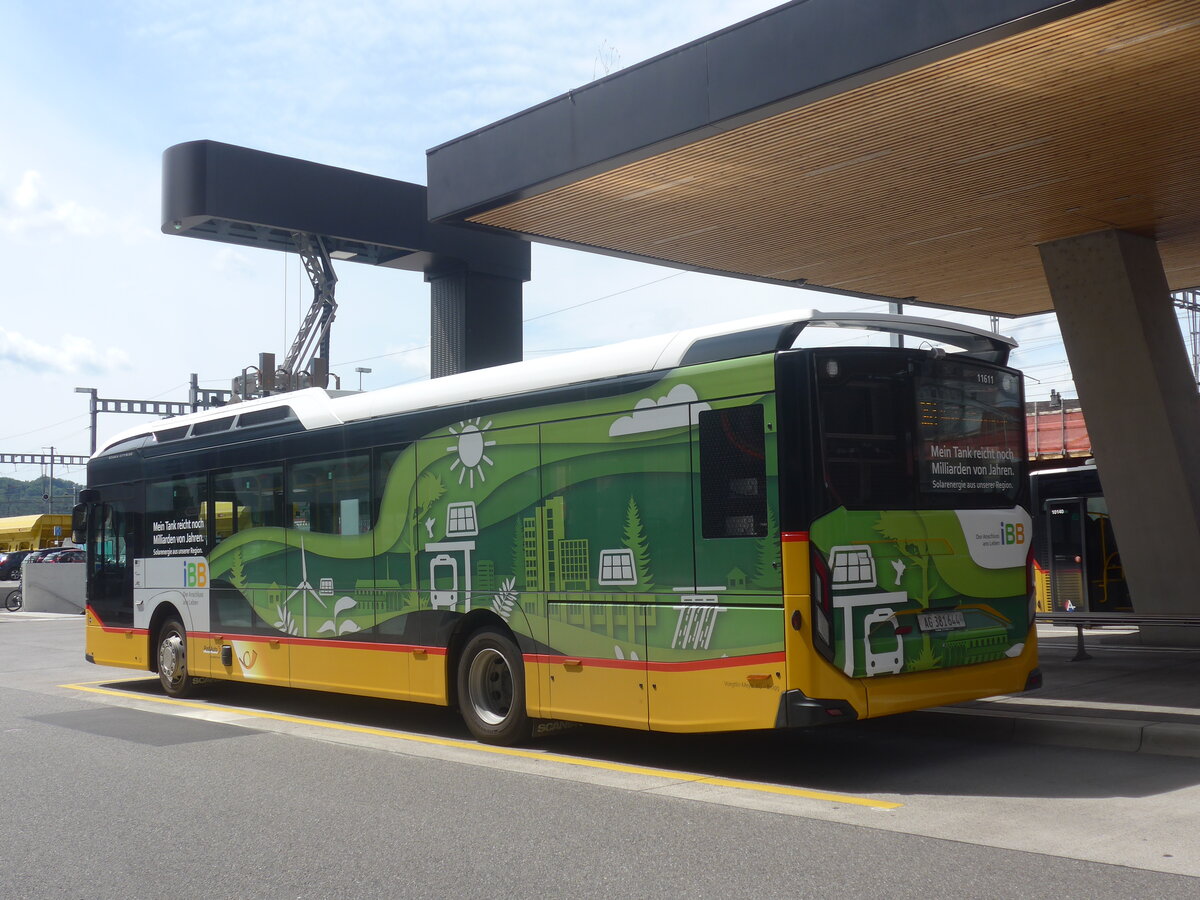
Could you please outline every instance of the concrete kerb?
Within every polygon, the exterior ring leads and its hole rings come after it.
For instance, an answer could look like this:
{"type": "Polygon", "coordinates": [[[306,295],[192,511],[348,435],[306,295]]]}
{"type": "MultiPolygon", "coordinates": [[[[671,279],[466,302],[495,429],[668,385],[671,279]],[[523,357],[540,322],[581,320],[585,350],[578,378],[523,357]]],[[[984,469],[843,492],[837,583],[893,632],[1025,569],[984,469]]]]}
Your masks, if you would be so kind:
{"type": "Polygon", "coordinates": [[[1027,743],[1200,758],[1200,726],[1184,723],[1158,722],[1141,719],[1070,716],[958,707],[941,707],[908,715],[915,725],[963,737],[991,740],[1010,740],[1027,743]]]}

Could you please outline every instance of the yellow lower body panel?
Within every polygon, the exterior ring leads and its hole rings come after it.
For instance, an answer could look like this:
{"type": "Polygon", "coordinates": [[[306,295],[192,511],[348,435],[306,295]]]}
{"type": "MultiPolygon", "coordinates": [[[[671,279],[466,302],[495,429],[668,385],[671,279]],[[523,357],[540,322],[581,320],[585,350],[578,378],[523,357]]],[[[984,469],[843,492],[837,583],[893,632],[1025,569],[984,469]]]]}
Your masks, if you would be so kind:
{"type": "Polygon", "coordinates": [[[989,696],[1022,692],[1025,688],[1029,674],[1037,665],[1036,629],[1031,628],[1021,654],[1009,659],[906,674],[898,676],[882,676],[868,680],[868,714],[872,717],[912,711],[920,709],[963,702],[989,696]]]}
{"type": "MultiPolygon", "coordinates": [[[[289,664],[290,648],[279,640],[245,640],[231,637],[213,639],[207,643],[204,649],[209,665],[208,673],[211,677],[229,680],[287,686],[290,682],[290,668],[289,664]],[[220,652],[223,645],[231,647],[231,664],[227,666],[222,663],[220,652]]],[[[191,662],[197,659],[194,653],[189,659],[189,668],[197,675],[203,674],[193,667],[191,662]]]]}
{"type": "Polygon", "coordinates": [[[147,670],[148,666],[148,634],[143,630],[116,628],[104,629],[90,610],[87,612],[85,634],[85,652],[90,660],[99,665],[147,670]]]}
{"type": "Polygon", "coordinates": [[[647,673],[649,684],[650,730],[684,733],[762,729],[775,727],[784,683],[784,660],[780,654],[775,660],[685,671],[660,670],[647,673]]]}
{"type": "Polygon", "coordinates": [[[553,659],[535,662],[531,667],[527,659],[527,679],[530,668],[535,668],[539,682],[545,686],[549,701],[543,708],[541,717],[596,724],[611,725],[644,730],[649,727],[645,669],[641,668],[599,664],[595,660],[553,659]]]}
{"type": "Polygon", "coordinates": [[[334,644],[297,642],[290,645],[291,685],[296,687],[341,693],[366,694],[383,697],[407,698],[410,694],[408,681],[410,653],[408,649],[377,649],[334,644]]]}

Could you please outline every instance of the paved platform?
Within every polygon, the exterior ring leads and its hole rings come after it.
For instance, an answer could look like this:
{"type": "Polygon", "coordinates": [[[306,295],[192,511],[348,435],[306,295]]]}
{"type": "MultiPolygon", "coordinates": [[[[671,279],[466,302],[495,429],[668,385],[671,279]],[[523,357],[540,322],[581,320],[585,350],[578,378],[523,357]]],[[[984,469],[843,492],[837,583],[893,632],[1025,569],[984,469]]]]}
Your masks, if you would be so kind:
{"type": "Polygon", "coordinates": [[[1084,644],[1090,659],[1074,661],[1077,651],[1077,630],[1039,624],[1039,655],[1045,685],[1040,690],[911,714],[926,726],[933,720],[939,728],[997,739],[1200,758],[1200,648],[1183,649],[1145,645],[1137,629],[1110,627],[1084,630],[1084,644]]]}

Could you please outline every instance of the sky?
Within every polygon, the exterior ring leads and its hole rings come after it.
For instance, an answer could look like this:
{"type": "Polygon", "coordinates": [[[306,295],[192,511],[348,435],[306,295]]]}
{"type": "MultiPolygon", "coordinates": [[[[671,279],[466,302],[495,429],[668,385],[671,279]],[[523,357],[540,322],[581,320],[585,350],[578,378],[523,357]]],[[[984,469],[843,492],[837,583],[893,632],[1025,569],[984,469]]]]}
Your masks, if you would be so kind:
{"type": "MultiPolygon", "coordinates": [[[[205,388],[223,388],[264,350],[283,358],[312,296],[297,256],[161,234],[161,152],[177,143],[206,138],[422,184],[427,149],[775,6],[748,0],[691,0],[686,9],[668,0],[466,0],[366,2],[125,0],[91,2],[0,0],[8,38],[0,66],[6,112],[0,130],[0,252],[5,290],[0,306],[0,453],[88,453],[88,400],[76,387],[96,388],[101,398],[185,400],[191,372],[205,388]]],[[[526,358],[783,309],[886,310],[884,304],[700,274],[533,244],[533,279],[524,288],[526,358]]],[[[362,387],[375,389],[429,377],[429,289],[420,275],[347,263],[337,266],[339,308],[331,337],[331,370],[355,389],[363,366],[362,387]]],[[[1001,321],[1000,330],[1022,343],[1012,362],[1026,371],[1028,399],[1045,399],[1051,388],[1075,396],[1053,316],[1001,321]]],[[[101,414],[99,441],[146,420],[130,415],[101,414]]],[[[989,327],[988,318],[912,308],[907,311],[989,327]]],[[[0,475],[29,480],[44,474],[41,466],[2,465],[0,475]]],[[[84,482],[84,469],[56,467],[55,475],[84,482]]]]}

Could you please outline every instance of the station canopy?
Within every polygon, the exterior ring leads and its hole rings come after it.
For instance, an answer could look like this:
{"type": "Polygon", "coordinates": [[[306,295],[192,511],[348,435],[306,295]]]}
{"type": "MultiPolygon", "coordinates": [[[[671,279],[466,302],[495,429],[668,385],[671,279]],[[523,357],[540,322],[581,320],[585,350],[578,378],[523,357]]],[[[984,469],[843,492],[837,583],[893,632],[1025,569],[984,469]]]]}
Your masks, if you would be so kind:
{"type": "Polygon", "coordinates": [[[463,223],[682,268],[1012,316],[1052,310],[1037,244],[1113,227],[1154,237],[1172,290],[1200,284],[1200,0],[1097,0],[961,3],[950,0],[809,0],[785,5],[429,150],[429,213],[438,222],[463,223]]]}

